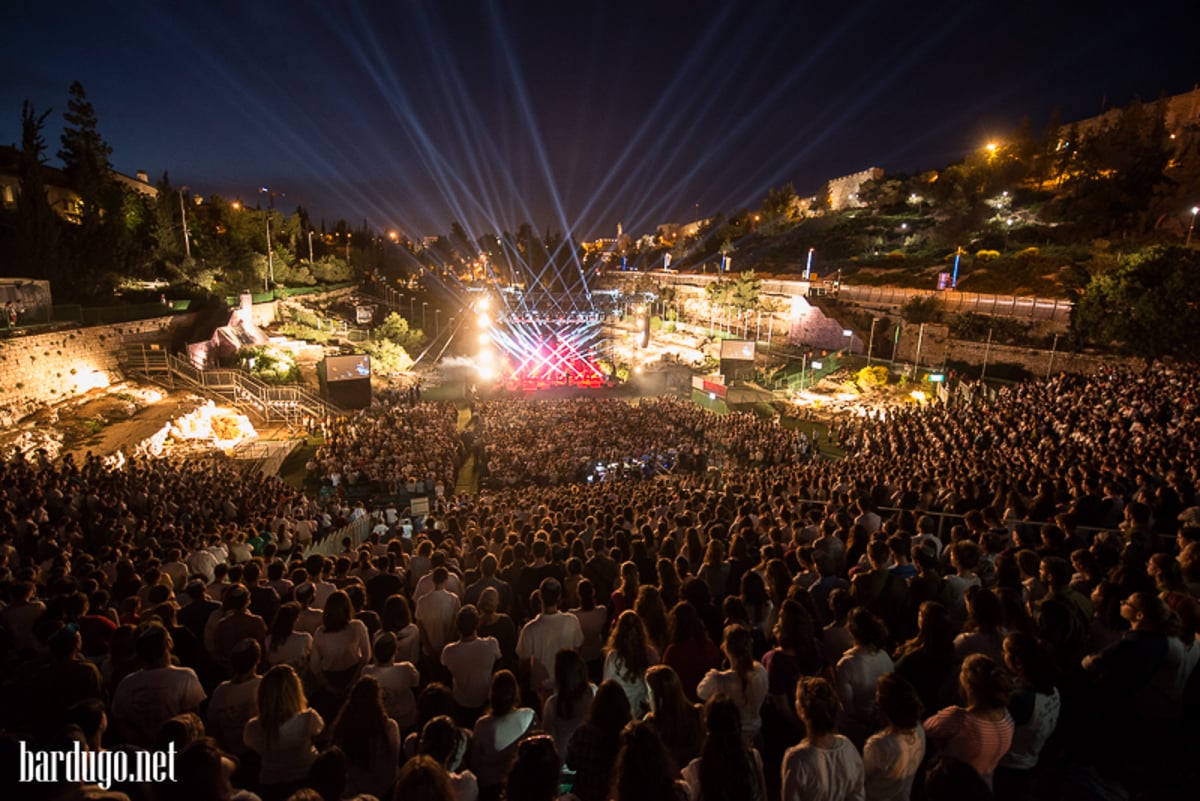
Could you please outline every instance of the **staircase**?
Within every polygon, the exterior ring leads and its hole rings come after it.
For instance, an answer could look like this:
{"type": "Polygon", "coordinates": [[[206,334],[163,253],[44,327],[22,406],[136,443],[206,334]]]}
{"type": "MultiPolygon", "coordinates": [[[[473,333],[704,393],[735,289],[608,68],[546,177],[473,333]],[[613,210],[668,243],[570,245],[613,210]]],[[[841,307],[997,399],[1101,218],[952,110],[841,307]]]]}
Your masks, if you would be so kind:
{"type": "Polygon", "coordinates": [[[140,378],[170,389],[189,389],[218,402],[235,407],[257,423],[299,425],[306,419],[345,415],[345,411],[302,387],[270,385],[241,370],[221,368],[217,369],[199,369],[184,358],[177,355],[139,345],[126,348],[122,355],[121,366],[127,376],[140,378]]]}

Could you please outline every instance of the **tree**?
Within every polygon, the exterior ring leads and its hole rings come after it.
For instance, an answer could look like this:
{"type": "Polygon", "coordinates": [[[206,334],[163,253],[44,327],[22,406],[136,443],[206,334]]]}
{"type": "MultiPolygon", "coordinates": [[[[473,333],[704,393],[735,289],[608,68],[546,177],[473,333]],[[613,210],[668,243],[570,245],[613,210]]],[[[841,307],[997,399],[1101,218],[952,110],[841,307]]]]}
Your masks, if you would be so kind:
{"type": "Polygon", "coordinates": [[[395,343],[410,353],[418,350],[424,342],[425,337],[421,332],[410,328],[408,322],[399,313],[391,312],[374,331],[375,337],[388,340],[395,343]]]}
{"type": "Polygon", "coordinates": [[[1200,273],[1200,252],[1191,249],[1153,247],[1130,256],[1114,269],[1093,276],[1075,306],[1072,315],[1072,329],[1082,340],[1105,344],[1115,344],[1128,353],[1149,359],[1171,356],[1192,360],[1200,358],[1200,283],[1194,277],[1200,273]]]}
{"type": "Polygon", "coordinates": [[[15,251],[14,266],[18,275],[43,275],[54,283],[62,279],[62,223],[51,207],[47,198],[43,176],[43,158],[46,146],[42,133],[49,110],[38,115],[30,102],[25,101],[22,110],[22,144],[19,159],[19,181],[15,220],[15,251]]]}
{"type": "Polygon", "coordinates": [[[63,115],[65,124],[61,137],[61,148],[57,153],[73,186],[80,196],[80,221],[85,233],[94,233],[99,227],[103,214],[111,209],[113,198],[110,158],[111,148],[99,134],[97,117],[94,108],[88,100],[83,85],[76,81],[70,86],[67,111],[63,115]]]}

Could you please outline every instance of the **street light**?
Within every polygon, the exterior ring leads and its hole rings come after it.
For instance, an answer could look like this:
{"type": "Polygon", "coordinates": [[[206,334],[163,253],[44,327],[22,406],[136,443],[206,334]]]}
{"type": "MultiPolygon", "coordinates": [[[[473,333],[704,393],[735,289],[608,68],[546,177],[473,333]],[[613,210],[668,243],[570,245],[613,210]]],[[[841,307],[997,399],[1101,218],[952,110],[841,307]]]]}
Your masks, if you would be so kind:
{"type": "Polygon", "coordinates": [[[427,312],[428,302],[422,302],[423,309],[422,322],[422,329],[427,329],[427,312]]]}
{"type": "Polygon", "coordinates": [[[273,260],[269,220],[269,210],[264,212],[266,236],[266,242],[268,266],[268,274],[264,280],[265,286],[264,291],[269,292],[274,283],[273,268],[273,260]]]}
{"type": "Polygon", "coordinates": [[[873,338],[876,325],[879,321],[879,318],[872,318],[867,355],[867,366],[871,365],[873,346],[873,338]]]}
{"type": "Polygon", "coordinates": [[[307,235],[308,241],[309,257],[310,269],[314,262],[312,239],[314,232],[311,228],[307,235]]]}
{"type": "Polygon", "coordinates": [[[435,328],[436,332],[440,335],[440,307],[435,309],[435,328]]]}
{"type": "Polygon", "coordinates": [[[1192,214],[1192,219],[1190,223],[1186,240],[1185,247],[1190,247],[1190,242],[1198,213],[1200,213],[1200,206],[1193,206],[1191,210],[1192,214]]]}

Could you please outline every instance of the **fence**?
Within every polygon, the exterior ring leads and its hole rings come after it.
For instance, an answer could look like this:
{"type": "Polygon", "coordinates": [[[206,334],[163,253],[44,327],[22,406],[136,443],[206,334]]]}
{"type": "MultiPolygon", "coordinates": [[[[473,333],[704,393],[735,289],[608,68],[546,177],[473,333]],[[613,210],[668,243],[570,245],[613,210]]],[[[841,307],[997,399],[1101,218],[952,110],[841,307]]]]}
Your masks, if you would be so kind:
{"type": "Polygon", "coordinates": [[[1069,321],[1073,304],[1068,300],[1063,299],[981,294],[955,291],[932,293],[926,290],[850,285],[843,283],[838,294],[840,300],[871,306],[899,307],[918,297],[935,297],[946,311],[957,313],[974,313],[987,316],[1034,320],[1069,321]]]}
{"type": "Polygon", "coordinates": [[[243,371],[231,369],[201,369],[182,357],[160,350],[148,349],[143,346],[134,346],[124,351],[122,363],[127,372],[170,387],[182,384],[198,391],[207,396],[233,405],[261,422],[280,422],[295,426],[308,418],[317,418],[345,413],[302,387],[270,385],[243,371]]]}
{"type": "Polygon", "coordinates": [[[305,551],[305,557],[313,555],[332,556],[342,551],[342,541],[348,537],[351,541],[350,546],[352,550],[365,541],[373,528],[373,518],[369,515],[365,515],[357,520],[335,531],[332,531],[319,540],[311,544],[305,551]]]}

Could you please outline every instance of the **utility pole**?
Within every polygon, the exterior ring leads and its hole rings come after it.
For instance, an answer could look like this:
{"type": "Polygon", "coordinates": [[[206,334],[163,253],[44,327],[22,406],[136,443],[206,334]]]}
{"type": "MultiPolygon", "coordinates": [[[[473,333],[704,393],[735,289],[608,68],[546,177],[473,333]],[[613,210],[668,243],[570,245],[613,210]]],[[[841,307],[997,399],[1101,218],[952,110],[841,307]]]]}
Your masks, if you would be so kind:
{"type": "Polygon", "coordinates": [[[183,193],[188,188],[185,186],[180,188],[179,197],[181,212],[182,230],[185,247],[186,258],[191,259],[189,235],[183,193]]]}
{"type": "Polygon", "coordinates": [[[264,291],[269,292],[274,283],[273,268],[273,257],[271,243],[271,238],[269,220],[269,209],[264,216],[265,220],[266,240],[268,267],[268,275],[264,278],[265,287],[264,291]]]}
{"type": "Polygon", "coordinates": [[[985,349],[980,379],[981,383],[986,377],[986,373],[992,338],[993,329],[989,327],[987,340],[985,345],[985,349]]]}

